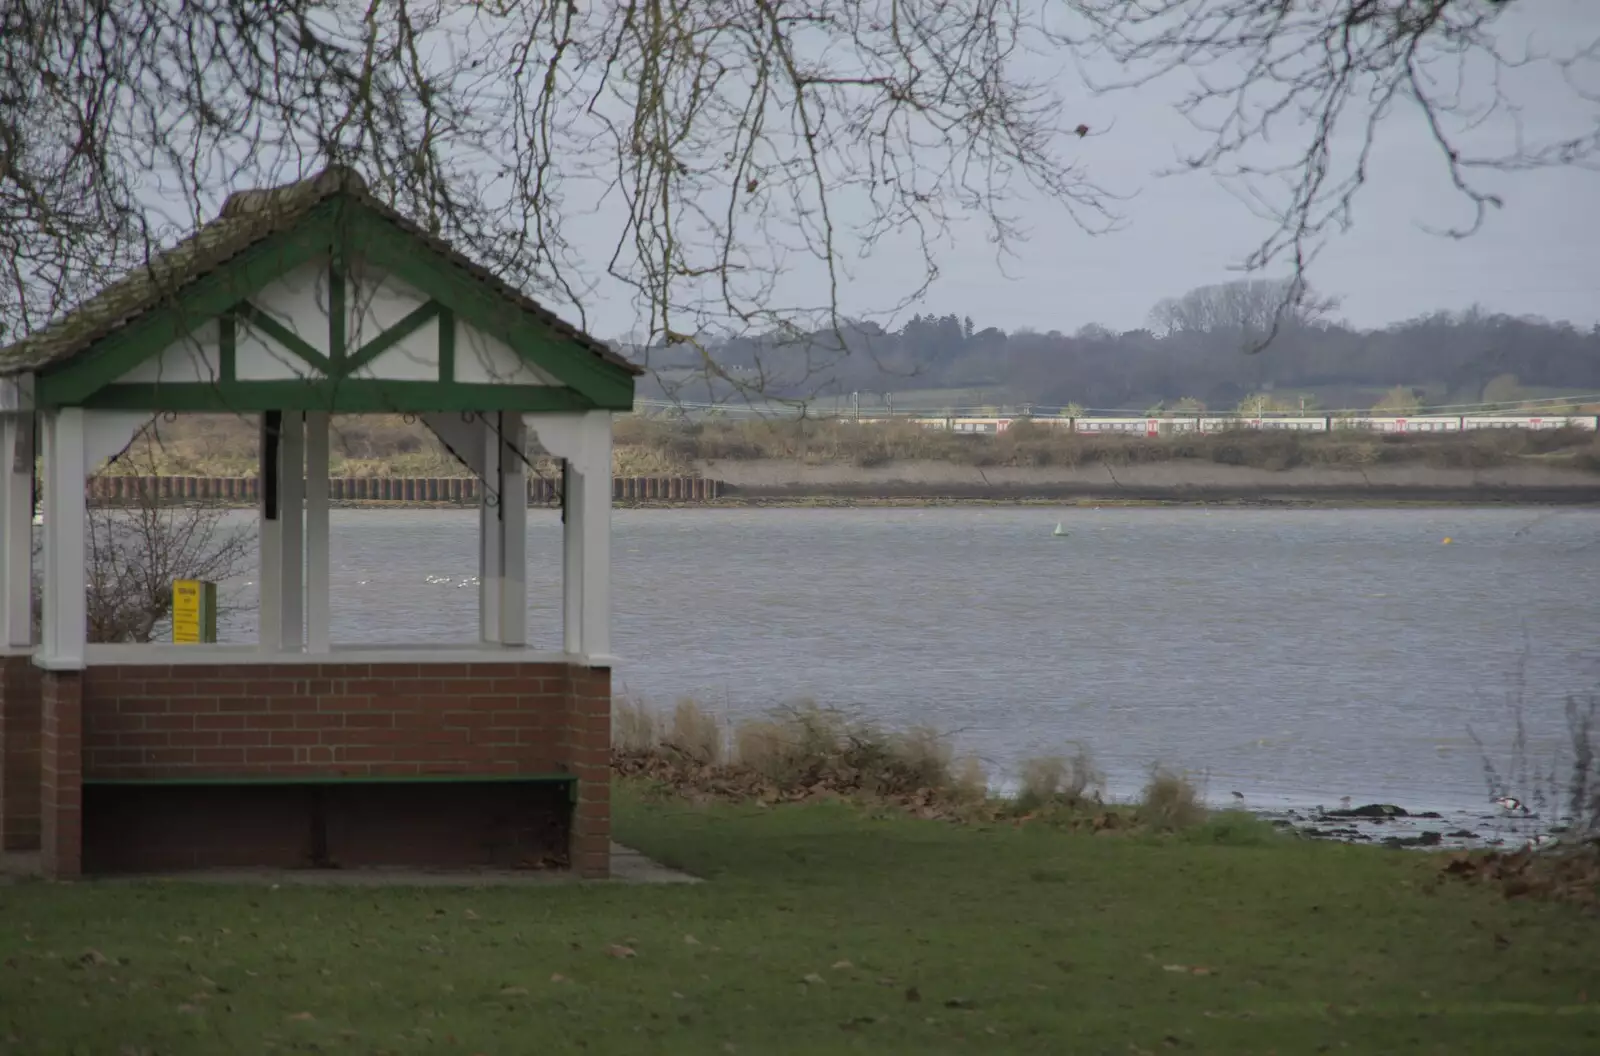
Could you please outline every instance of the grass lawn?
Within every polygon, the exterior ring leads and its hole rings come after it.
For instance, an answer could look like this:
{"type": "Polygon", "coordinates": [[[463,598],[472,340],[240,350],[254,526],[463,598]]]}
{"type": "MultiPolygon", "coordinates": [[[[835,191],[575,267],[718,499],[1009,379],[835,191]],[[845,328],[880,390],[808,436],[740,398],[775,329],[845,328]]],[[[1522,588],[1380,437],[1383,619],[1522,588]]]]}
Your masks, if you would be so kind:
{"type": "Polygon", "coordinates": [[[1437,863],[1411,853],[1262,839],[1259,827],[1223,824],[1184,838],[1076,835],[1007,825],[984,829],[872,816],[845,806],[703,808],[644,802],[626,789],[618,797],[618,838],[713,881],[697,886],[393,889],[97,884],[0,886],[0,1052],[119,1054],[263,1052],[408,1053],[688,1052],[788,1053],[881,1052],[1539,1053],[1600,1053],[1600,920],[1565,906],[1505,900],[1487,889],[1434,881],[1437,863]]]}

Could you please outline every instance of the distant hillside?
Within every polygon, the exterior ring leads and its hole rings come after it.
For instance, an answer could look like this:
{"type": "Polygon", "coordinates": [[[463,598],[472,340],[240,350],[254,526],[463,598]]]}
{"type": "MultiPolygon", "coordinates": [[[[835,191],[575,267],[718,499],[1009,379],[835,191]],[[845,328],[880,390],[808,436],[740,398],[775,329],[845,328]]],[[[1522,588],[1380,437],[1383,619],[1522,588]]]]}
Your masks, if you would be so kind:
{"type": "Polygon", "coordinates": [[[775,396],[859,399],[864,406],[894,405],[895,393],[944,389],[952,406],[972,406],[975,392],[986,402],[1143,411],[1160,404],[1230,411],[1252,396],[1267,395],[1287,409],[1346,408],[1369,408],[1389,396],[1426,406],[1506,403],[1543,396],[1600,393],[1600,328],[1475,312],[1428,314],[1378,330],[1359,330],[1331,319],[1335,304],[1308,293],[1301,305],[1278,316],[1284,284],[1257,280],[1201,288],[1155,306],[1149,328],[1117,333],[1089,325],[1072,334],[1004,330],[952,315],[918,315],[894,332],[869,321],[809,335],[771,335],[705,343],[726,378],[707,380],[699,349],[684,345],[629,351],[659,374],[645,381],[642,393],[692,400],[724,398],[741,385],[775,396]]]}

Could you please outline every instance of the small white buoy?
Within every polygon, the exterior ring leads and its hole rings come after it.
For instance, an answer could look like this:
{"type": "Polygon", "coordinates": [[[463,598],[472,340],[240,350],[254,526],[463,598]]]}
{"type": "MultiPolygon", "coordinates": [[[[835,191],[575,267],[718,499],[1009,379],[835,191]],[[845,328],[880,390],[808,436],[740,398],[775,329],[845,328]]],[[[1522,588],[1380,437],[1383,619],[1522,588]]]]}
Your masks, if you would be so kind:
{"type": "Polygon", "coordinates": [[[1058,522],[1052,534],[1056,537],[1065,537],[1070,534],[1064,527],[1062,523],[1058,522]]]}

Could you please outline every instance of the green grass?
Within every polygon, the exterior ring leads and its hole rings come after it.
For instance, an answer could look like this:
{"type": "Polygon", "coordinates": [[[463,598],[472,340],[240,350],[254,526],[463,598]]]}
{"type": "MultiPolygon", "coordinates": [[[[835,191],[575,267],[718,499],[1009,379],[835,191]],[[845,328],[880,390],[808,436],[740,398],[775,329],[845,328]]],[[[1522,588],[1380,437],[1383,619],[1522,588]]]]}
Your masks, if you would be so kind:
{"type": "Polygon", "coordinates": [[[625,788],[617,805],[617,837],[711,880],[698,886],[393,889],[94,884],[0,887],[0,1051],[20,1053],[522,1053],[1147,1052],[1572,1053],[1600,1051],[1600,921],[1560,905],[1505,901],[1484,888],[1435,881],[1437,862],[1416,854],[1279,840],[1257,823],[1227,817],[1179,837],[1065,835],[1041,826],[974,828],[882,816],[835,804],[768,809],[645,802],[625,788]]]}

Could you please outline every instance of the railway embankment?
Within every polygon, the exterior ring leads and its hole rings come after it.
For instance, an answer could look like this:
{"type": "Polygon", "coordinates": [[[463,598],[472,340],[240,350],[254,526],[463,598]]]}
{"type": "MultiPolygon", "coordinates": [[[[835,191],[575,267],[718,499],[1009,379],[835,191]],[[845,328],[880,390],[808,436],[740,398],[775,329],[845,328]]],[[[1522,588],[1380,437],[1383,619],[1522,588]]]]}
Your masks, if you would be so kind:
{"type": "Polygon", "coordinates": [[[1600,504],[1600,473],[1567,464],[1553,464],[1535,459],[1485,467],[1440,467],[1418,462],[1354,467],[1306,465],[1274,470],[1191,458],[1176,458],[1158,462],[1124,463],[1099,462],[1069,466],[978,466],[928,459],[896,461],[870,466],[777,459],[713,459],[699,463],[699,472],[723,482],[724,501],[827,500],[980,500],[1005,501],[1090,499],[1148,501],[1301,500],[1331,502],[1410,501],[1560,504],[1600,504]]]}

